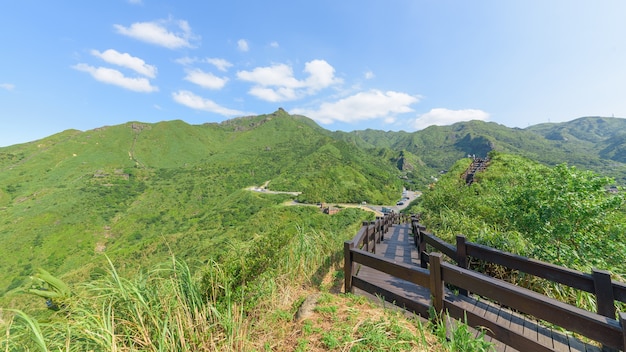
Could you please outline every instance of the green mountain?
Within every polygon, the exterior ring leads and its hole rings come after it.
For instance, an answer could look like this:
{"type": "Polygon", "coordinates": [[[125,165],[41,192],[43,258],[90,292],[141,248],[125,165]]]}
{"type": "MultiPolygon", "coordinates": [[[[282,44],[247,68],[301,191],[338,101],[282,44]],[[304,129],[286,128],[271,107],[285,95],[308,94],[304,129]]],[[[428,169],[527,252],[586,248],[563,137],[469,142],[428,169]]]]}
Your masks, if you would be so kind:
{"type": "MultiPolygon", "coordinates": [[[[423,171],[435,176],[438,171],[449,169],[455,161],[468,155],[484,157],[492,150],[524,156],[548,165],[564,163],[591,170],[613,177],[621,184],[626,184],[626,153],[622,153],[626,139],[626,119],[599,117],[584,117],[569,122],[540,124],[523,129],[507,127],[493,122],[473,121],[457,123],[449,126],[431,126],[423,130],[412,133],[400,132],[387,132],[368,130],[336,133],[337,137],[356,146],[370,149],[387,148],[398,153],[404,151],[409,152],[424,164],[423,171]]],[[[415,175],[416,179],[425,179],[427,175],[415,175]]]]}
{"type": "Polygon", "coordinates": [[[298,221],[316,221],[316,207],[284,207],[285,202],[295,199],[301,203],[353,203],[394,204],[404,186],[418,189],[432,182],[441,172],[468,155],[485,156],[493,150],[520,155],[550,165],[566,163],[614,177],[622,184],[626,181],[625,135],[620,132],[626,123],[624,119],[587,117],[565,123],[536,125],[525,129],[509,128],[495,123],[472,121],[442,127],[434,126],[413,133],[376,131],[330,132],[304,116],[290,115],[281,109],[271,114],[238,118],[219,123],[190,125],[182,121],[167,121],[153,124],[134,122],[84,131],[70,130],[33,142],[0,148],[0,238],[5,245],[0,250],[0,295],[24,285],[38,266],[74,281],[98,274],[96,259],[105,253],[130,268],[159,262],[173,253],[200,261],[213,260],[227,261],[233,250],[250,243],[252,237],[266,244],[244,258],[262,266],[260,253],[278,242],[277,231],[289,237],[300,225],[298,221]],[[271,191],[302,192],[297,195],[249,191],[249,187],[262,185],[271,191]]]}
{"type": "MultiPolygon", "coordinates": [[[[93,258],[103,253],[122,259],[129,266],[159,261],[173,253],[199,260],[218,258],[236,243],[244,243],[251,232],[263,231],[249,228],[251,222],[261,224],[268,218],[281,214],[282,204],[294,196],[248,191],[247,187],[268,184],[269,190],[303,192],[296,198],[301,202],[339,202],[392,204],[399,196],[403,187],[398,171],[385,160],[334,138],[310,119],[280,111],[271,114],[234,119],[223,123],[192,126],[178,120],[153,124],[134,122],[87,131],[66,131],[41,140],[0,149],[0,237],[5,245],[0,251],[0,294],[23,285],[36,267],[43,267],[56,274],[71,273],[80,279],[93,274],[93,258]]],[[[295,225],[286,219],[275,228],[295,225]]],[[[294,210],[283,217],[290,217],[299,210],[294,210]]]]}

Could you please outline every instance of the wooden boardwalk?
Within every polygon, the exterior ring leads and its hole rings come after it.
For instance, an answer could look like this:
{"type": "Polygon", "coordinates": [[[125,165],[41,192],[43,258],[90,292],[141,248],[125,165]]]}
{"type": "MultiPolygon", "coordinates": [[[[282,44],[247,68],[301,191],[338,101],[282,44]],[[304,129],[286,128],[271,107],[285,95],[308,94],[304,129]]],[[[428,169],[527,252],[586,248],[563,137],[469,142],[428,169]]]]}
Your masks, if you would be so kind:
{"type": "MultiPolygon", "coordinates": [[[[541,325],[536,321],[476,297],[467,297],[455,295],[450,291],[446,293],[445,301],[453,302],[464,310],[475,315],[474,321],[484,321],[487,328],[496,333],[514,333],[531,338],[536,341],[537,345],[529,345],[527,350],[538,351],[586,351],[599,352],[602,348],[586,344],[568,334],[550,329],[541,325]],[[505,326],[506,330],[502,330],[501,326],[505,326]],[[491,321],[498,323],[490,325],[491,321]]],[[[358,280],[360,284],[368,287],[368,291],[375,292],[387,300],[416,313],[427,316],[430,305],[430,290],[426,288],[381,272],[366,266],[360,266],[354,280],[358,280]]],[[[376,244],[376,254],[400,263],[419,266],[418,252],[414,245],[410,224],[392,225],[382,242],[376,244]]],[[[497,351],[511,352],[518,351],[498,341],[490,336],[486,336],[487,340],[494,343],[497,351]]],[[[354,293],[369,295],[366,291],[355,288],[354,293]]]]}

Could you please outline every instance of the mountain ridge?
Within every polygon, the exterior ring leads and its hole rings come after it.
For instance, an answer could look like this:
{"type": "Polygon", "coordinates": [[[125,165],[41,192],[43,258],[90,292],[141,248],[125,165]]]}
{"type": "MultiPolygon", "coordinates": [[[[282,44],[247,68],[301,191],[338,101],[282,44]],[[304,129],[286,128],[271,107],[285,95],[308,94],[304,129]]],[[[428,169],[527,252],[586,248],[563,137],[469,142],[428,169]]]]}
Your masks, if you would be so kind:
{"type": "Polygon", "coordinates": [[[0,295],[22,286],[34,267],[44,267],[55,272],[85,278],[94,270],[93,259],[105,252],[127,264],[155,261],[168,256],[172,247],[181,255],[206,260],[223,255],[223,244],[246,240],[247,222],[262,224],[274,216],[293,217],[300,209],[283,210],[283,203],[292,196],[251,193],[244,189],[268,182],[271,190],[303,192],[296,198],[300,202],[395,204],[403,187],[417,189],[424,187],[455,162],[470,155],[484,156],[492,150],[517,154],[551,165],[565,162],[612,176],[623,184],[626,179],[623,153],[625,137],[618,132],[626,126],[626,120],[614,118],[581,118],[572,123],[547,124],[526,129],[510,128],[492,122],[472,121],[446,126],[432,126],[414,133],[370,130],[347,132],[329,132],[307,117],[289,114],[280,108],[275,113],[233,119],[220,123],[192,125],[180,120],[145,123],[136,121],[84,131],[69,130],[32,142],[0,148],[0,237],[7,245],[0,252],[0,269],[8,275],[0,276],[0,295]],[[555,138],[559,133],[569,139],[555,138]]]}

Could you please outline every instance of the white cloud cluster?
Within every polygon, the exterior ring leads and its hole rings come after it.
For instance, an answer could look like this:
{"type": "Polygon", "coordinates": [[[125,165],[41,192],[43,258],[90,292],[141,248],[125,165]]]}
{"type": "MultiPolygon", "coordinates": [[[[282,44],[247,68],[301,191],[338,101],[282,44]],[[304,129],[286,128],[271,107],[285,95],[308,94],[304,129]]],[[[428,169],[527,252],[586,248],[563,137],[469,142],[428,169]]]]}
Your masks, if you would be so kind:
{"type": "Polygon", "coordinates": [[[98,57],[102,59],[108,63],[123,67],[128,68],[142,75],[151,78],[156,78],[157,69],[155,66],[146,64],[145,61],[137,57],[134,57],[127,53],[121,53],[113,49],[109,49],[101,53],[101,52],[92,49],[91,54],[98,57]]]}
{"type": "Polygon", "coordinates": [[[178,103],[186,106],[193,109],[216,113],[221,115],[228,116],[233,116],[244,115],[243,112],[223,107],[211,100],[200,97],[189,91],[184,90],[180,90],[177,92],[172,93],[172,98],[178,103]]]}
{"type": "Polygon", "coordinates": [[[247,41],[243,39],[239,39],[237,43],[239,51],[245,52],[249,51],[249,45],[247,41]]]}
{"type": "Polygon", "coordinates": [[[120,71],[114,69],[103,67],[95,67],[82,63],[73,66],[73,68],[77,70],[89,73],[95,79],[101,82],[118,86],[130,90],[138,92],[151,92],[158,91],[158,87],[152,86],[149,80],[144,77],[137,77],[133,78],[124,76],[120,71]]]}
{"type": "Polygon", "coordinates": [[[255,84],[249,91],[250,94],[262,100],[273,102],[277,102],[293,100],[315,93],[322,89],[333,85],[342,83],[342,80],[334,76],[335,69],[324,60],[313,60],[305,64],[304,72],[308,73],[308,77],[302,81],[295,78],[292,67],[285,64],[277,64],[265,67],[258,67],[250,71],[241,71],[237,72],[237,77],[241,80],[251,82],[255,84]]]}
{"type": "Polygon", "coordinates": [[[219,70],[224,72],[228,71],[229,68],[233,66],[233,64],[226,60],[222,58],[210,58],[200,59],[196,57],[181,57],[183,58],[176,59],[175,62],[181,65],[185,66],[189,66],[198,63],[206,62],[214,66],[219,70]]]}
{"type": "Polygon", "coordinates": [[[89,73],[95,80],[105,83],[118,86],[123,88],[137,92],[144,92],[146,93],[158,91],[158,87],[152,85],[148,78],[152,79],[156,77],[157,71],[156,66],[147,64],[141,58],[135,57],[127,53],[121,53],[113,49],[109,49],[103,52],[96,50],[91,50],[91,54],[103,60],[108,63],[132,70],[144,77],[129,77],[118,70],[106,67],[96,67],[83,63],[72,66],[76,70],[89,73]]]}
{"type": "Polygon", "coordinates": [[[140,22],[134,23],[127,27],[117,24],[113,26],[119,34],[125,35],[138,40],[172,49],[176,49],[186,47],[190,48],[194,46],[190,43],[197,38],[193,33],[187,21],[181,20],[177,21],[169,20],[161,20],[163,21],[145,22],[140,22]],[[168,27],[176,27],[177,31],[170,31],[168,27]]]}
{"type": "Polygon", "coordinates": [[[187,75],[184,79],[205,88],[216,90],[222,89],[228,81],[228,77],[218,77],[213,74],[209,72],[205,72],[199,69],[187,69],[187,75]]]}
{"type": "Polygon", "coordinates": [[[292,109],[292,113],[305,115],[321,123],[328,124],[338,121],[343,122],[354,123],[359,121],[375,119],[383,119],[386,123],[391,123],[395,121],[395,115],[403,113],[412,112],[413,110],[410,106],[418,102],[420,97],[398,92],[390,91],[384,92],[377,90],[364,91],[334,102],[322,103],[319,109],[292,109]]]}
{"type": "Polygon", "coordinates": [[[10,91],[14,89],[15,87],[15,85],[10,83],[1,83],[0,86],[0,88],[10,91]]]}
{"type": "Polygon", "coordinates": [[[207,57],[206,62],[211,64],[215,66],[218,70],[225,72],[226,71],[231,67],[233,66],[233,64],[224,59],[218,58],[208,58],[207,57]]]}
{"type": "Polygon", "coordinates": [[[437,126],[450,125],[461,121],[478,120],[485,121],[489,119],[489,114],[486,112],[481,110],[475,109],[451,110],[443,108],[436,108],[430,110],[428,113],[421,115],[413,122],[413,127],[418,130],[425,128],[432,125],[439,125],[437,126]]]}

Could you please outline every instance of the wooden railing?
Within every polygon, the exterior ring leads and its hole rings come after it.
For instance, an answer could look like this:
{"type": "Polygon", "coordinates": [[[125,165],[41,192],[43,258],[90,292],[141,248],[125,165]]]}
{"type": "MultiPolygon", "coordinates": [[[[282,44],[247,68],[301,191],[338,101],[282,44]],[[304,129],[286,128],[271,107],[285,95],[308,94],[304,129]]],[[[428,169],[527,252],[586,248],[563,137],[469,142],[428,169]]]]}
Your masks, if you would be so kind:
{"type": "Polygon", "coordinates": [[[388,232],[390,227],[394,224],[404,223],[410,221],[410,217],[406,215],[397,213],[390,213],[378,218],[377,216],[376,221],[364,222],[361,228],[353,239],[344,243],[344,260],[345,282],[346,293],[350,291],[348,289],[352,284],[351,282],[353,273],[356,273],[356,265],[349,259],[352,258],[351,251],[355,250],[362,251],[366,253],[375,253],[376,244],[384,240],[384,235],[388,232]]]}
{"type": "MultiPolygon", "coordinates": [[[[446,284],[458,288],[459,297],[479,297],[521,313],[577,333],[601,344],[608,350],[615,349],[624,350],[626,346],[626,313],[621,312],[616,316],[615,301],[626,302],[626,284],[611,280],[609,273],[603,270],[596,270],[588,274],[505,252],[485,246],[468,242],[464,236],[458,236],[456,246],[449,244],[424,230],[415,217],[410,220],[415,243],[420,253],[420,267],[397,262],[372,254],[378,241],[384,238],[384,227],[377,222],[363,227],[352,241],[346,241],[344,245],[345,265],[345,292],[351,292],[353,286],[369,292],[374,292],[373,286],[355,276],[358,265],[364,265],[395,277],[429,289],[432,298],[429,306],[412,302],[399,295],[388,292],[392,300],[427,317],[431,306],[439,313],[446,311],[455,319],[465,319],[469,325],[476,327],[487,327],[489,335],[496,336],[504,343],[517,349],[539,351],[549,349],[535,341],[498,324],[469,310],[463,300],[450,298],[450,290],[445,290],[446,284]],[[597,302],[597,312],[590,312],[530,290],[468,269],[467,265],[470,258],[499,265],[594,294],[597,302]],[[427,244],[440,252],[427,254],[427,244]],[[443,255],[449,257],[456,265],[443,261],[443,255]]],[[[376,293],[382,288],[376,287],[376,293]]]]}

